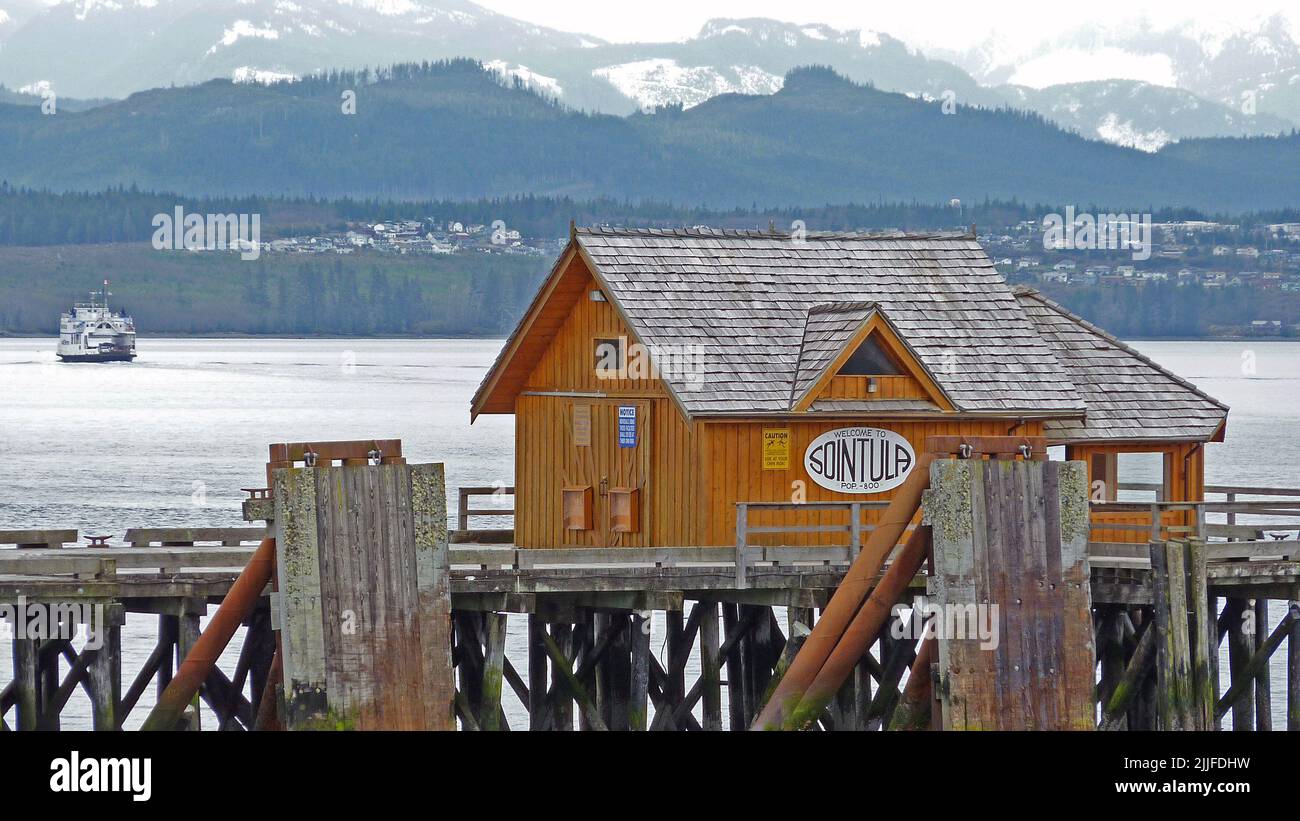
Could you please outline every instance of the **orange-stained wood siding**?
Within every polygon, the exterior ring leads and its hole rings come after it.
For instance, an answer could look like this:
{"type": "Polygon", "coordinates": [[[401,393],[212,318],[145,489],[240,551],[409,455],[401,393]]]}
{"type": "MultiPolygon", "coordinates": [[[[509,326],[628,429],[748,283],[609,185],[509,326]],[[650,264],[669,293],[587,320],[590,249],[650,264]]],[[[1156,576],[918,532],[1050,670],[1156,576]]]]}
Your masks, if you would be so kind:
{"type": "Polygon", "coordinates": [[[929,399],[929,395],[918,381],[910,375],[880,376],[873,377],[835,375],[817,399],[869,400],[890,399],[929,399]],[[878,389],[873,393],[868,390],[870,379],[875,379],[878,389]]]}
{"type": "Polygon", "coordinates": [[[658,379],[613,379],[598,377],[596,369],[596,340],[622,338],[626,347],[631,348],[636,341],[610,302],[591,301],[589,293],[597,288],[596,283],[588,276],[581,296],[574,304],[570,314],[524,383],[526,391],[560,391],[601,392],[609,394],[668,395],[662,384],[658,379]]]}
{"type": "Polygon", "coordinates": [[[477,412],[508,413],[513,406],[513,399],[524,385],[531,370],[528,365],[548,347],[553,336],[567,321],[571,311],[580,301],[586,298],[586,289],[590,287],[591,277],[582,259],[574,252],[559,262],[555,271],[545,287],[546,291],[538,297],[542,302],[531,308],[520,336],[512,341],[514,351],[507,366],[498,374],[494,384],[488,389],[477,412]]]}
{"type": "MultiPolygon", "coordinates": [[[[803,502],[889,501],[893,492],[873,494],[845,494],[822,488],[809,477],[803,466],[804,453],[811,441],[826,431],[843,427],[868,426],[893,430],[906,438],[919,456],[923,452],[926,437],[938,435],[1007,435],[1014,422],[1001,420],[906,421],[881,418],[859,417],[830,420],[789,418],[782,420],[729,422],[700,420],[697,430],[704,487],[695,530],[701,545],[723,546],[735,544],[736,502],[790,502],[801,489],[803,502]],[[791,434],[789,469],[764,470],[761,455],[762,431],[766,428],[786,428],[791,434]]],[[[755,512],[750,523],[763,526],[846,525],[848,515],[836,512],[755,512]]],[[[847,544],[848,533],[825,533],[817,534],[760,534],[751,538],[752,545],[792,545],[847,544]]],[[[1030,436],[1042,435],[1041,423],[1029,422],[1016,429],[1015,434],[1030,436]]],[[[878,518],[878,513],[866,512],[863,521],[870,524],[878,518]]]]}
{"type": "MultiPolygon", "coordinates": [[[[524,392],[516,399],[516,545],[527,547],[688,545],[696,508],[698,469],[691,428],[661,382],[656,379],[607,379],[596,376],[595,339],[625,337],[629,347],[636,342],[610,303],[593,301],[584,293],[527,379],[524,392]],[[640,529],[634,533],[610,533],[608,499],[600,494],[602,478],[610,488],[633,486],[640,488],[640,529]],[[562,525],[562,488],[588,484],[593,488],[594,526],[591,531],[565,531],[562,525]],[[617,407],[637,406],[638,447],[618,447],[617,407]],[[590,446],[573,443],[573,406],[586,404],[591,410],[590,446]],[[602,394],[598,397],[539,395],[535,392],[602,394]]],[[[588,278],[585,291],[595,290],[597,284],[588,278]]]]}
{"type": "MultiPolygon", "coordinates": [[[[1194,443],[1149,443],[1126,445],[1068,445],[1066,459],[1085,461],[1088,465],[1090,489],[1095,481],[1103,479],[1092,475],[1093,465],[1092,455],[1098,453],[1118,454],[1147,452],[1164,454],[1164,502],[1198,502],[1204,499],[1204,448],[1194,443]]],[[[1092,541],[1107,542],[1146,543],[1151,537],[1151,513],[1094,512],[1092,516],[1093,530],[1092,541]]],[[[1161,517],[1164,526],[1190,526],[1196,524],[1194,511],[1165,511],[1161,517]]],[[[1186,534],[1166,533],[1164,537],[1180,537],[1186,534]]],[[[1127,481],[1124,476],[1119,475],[1119,482],[1127,481]]]]}

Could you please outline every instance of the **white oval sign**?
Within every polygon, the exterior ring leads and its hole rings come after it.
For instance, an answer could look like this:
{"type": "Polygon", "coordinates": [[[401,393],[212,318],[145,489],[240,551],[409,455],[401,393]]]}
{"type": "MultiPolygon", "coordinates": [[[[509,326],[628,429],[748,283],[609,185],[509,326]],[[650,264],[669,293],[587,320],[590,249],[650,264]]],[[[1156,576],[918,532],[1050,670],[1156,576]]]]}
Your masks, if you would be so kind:
{"type": "Polygon", "coordinates": [[[817,437],[807,448],[804,458],[805,469],[818,485],[836,492],[862,494],[888,491],[903,483],[915,464],[915,454],[911,444],[902,436],[890,430],[866,427],[833,429],[817,437]]]}

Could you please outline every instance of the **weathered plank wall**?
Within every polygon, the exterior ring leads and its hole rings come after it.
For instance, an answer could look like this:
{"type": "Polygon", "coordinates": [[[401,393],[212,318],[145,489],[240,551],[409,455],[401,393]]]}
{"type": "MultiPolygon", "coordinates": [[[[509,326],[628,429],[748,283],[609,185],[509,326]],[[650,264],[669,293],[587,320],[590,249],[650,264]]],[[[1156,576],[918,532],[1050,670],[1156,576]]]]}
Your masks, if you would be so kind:
{"type": "Polygon", "coordinates": [[[979,614],[977,609],[997,605],[995,647],[984,646],[979,638],[940,635],[939,653],[944,729],[1092,729],[1095,724],[1093,691],[1095,659],[1087,552],[1088,510],[1085,465],[1075,462],[984,460],[941,460],[932,465],[932,481],[924,503],[926,522],[932,525],[935,564],[934,603],[949,612],[954,605],[979,614]]]}
{"type": "Polygon", "coordinates": [[[453,680],[450,651],[450,592],[443,465],[388,465],[278,469],[274,472],[279,608],[284,654],[286,725],[291,729],[452,729],[453,680]]]}

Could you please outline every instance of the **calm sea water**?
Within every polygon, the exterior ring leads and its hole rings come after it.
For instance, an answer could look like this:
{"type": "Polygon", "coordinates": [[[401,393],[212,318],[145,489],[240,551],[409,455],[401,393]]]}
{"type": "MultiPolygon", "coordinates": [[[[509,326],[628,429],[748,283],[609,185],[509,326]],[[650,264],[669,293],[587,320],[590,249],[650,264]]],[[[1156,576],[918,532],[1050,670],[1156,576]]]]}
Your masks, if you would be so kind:
{"type": "MultiPolygon", "coordinates": [[[[449,486],[513,484],[512,417],[488,415],[469,425],[469,399],[500,347],[500,340],[379,340],[141,339],[136,363],[63,364],[56,361],[52,339],[0,339],[0,528],[77,528],[83,534],[112,534],[119,541],[128,527],[240,526],[241,487],[262,486],[269,442],[400,437],[409,462],[445,462],[449,486]]],[[[1284,343],[1153,342],[1137,344],[1144,353],[1232,405],[1227,444],[1210,446],[1206,459],[1211,483],[1300,486],[1300,345],[1284,343]]],[[[156,625],[133,615],[124,638],[124,670],[135,671],[152,648],[156,625]]],[[[1156,460],[1134,457],[1122,463],[1122,472],[1135,480],[1155,481],[1159,470],[1156,460]]],[[[66,711],[64,726],[86,726],[89,705],[79,692],[66,711]]],[[[508,696],[507,713],[514,727],[527,723],[520,706],[508,696]]],[[[1281,724],[1282,671],[1275,667],[1274,709],[1281,724]]],[[[509,653],[525,650],[520,624],[512,623],[509,653]]],[[[0,682],[9,680],[11,659],[0,652],[0,682]]],[[[654,644],[662,657],[662,625],[656,625],[654,644]]],[[[140,708],[128,726],[139,724],[146,712],[140,708]]],[[[234,666],[235,643],[225,661],[234,666]]]]}

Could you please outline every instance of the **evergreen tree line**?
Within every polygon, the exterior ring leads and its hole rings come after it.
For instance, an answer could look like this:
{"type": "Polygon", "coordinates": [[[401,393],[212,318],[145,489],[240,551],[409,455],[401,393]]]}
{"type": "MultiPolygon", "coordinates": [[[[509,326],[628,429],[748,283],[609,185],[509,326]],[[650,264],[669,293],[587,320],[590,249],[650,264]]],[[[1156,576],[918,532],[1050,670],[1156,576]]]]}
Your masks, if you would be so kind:
{"type": "MultiPolygon", "coordinates": [[[[671,226],[709,225],[715,227],[789,229],[794,220],[802,220],[810,231],[874,230],[892,228],[919,230],[962,228],[974,224],[983,231],[1064,212],[1064,205],[990,199],[958,205],[905,202],[854,203],[808,207],[712,209],[651,200],[585,199],[528,195],[467,200],[382,200],[373,198],[191,197],[119,186],[96,192],[55,192],[11,185],[0,180],[0,246],[38,246],[145,242],[153,238],[155,214],[172,214],[178,205],[188,213],[261,214],[262,238],[341,232],[351,223],[369,223],[400,219],[430,219],[442,226],[453,221],[486,226],[499,219],[529,238],[557,238],[566,236],[570,220],[580,225],[671,226]]],[[[1216,219],[1246,225],[1300,221],[1300,208],[1233,215],[1209,214],[1186,208],[1149,209],[1155,221],[1216,219]]],[[[1105,213],[1121,209],[1096,205],[1076,205],[1078,212],[1105,213]]]]}

